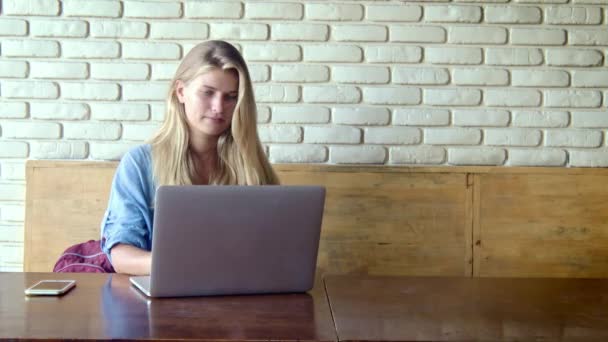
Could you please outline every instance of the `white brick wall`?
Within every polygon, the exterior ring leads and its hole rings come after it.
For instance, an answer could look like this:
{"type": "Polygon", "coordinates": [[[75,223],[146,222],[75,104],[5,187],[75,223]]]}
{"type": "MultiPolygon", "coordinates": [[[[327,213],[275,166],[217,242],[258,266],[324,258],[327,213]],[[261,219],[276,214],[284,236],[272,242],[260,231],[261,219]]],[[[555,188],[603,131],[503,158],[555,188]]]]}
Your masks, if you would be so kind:
{"type": "Polygon", "coordinates": [[[3,0],[0,16],[0,251],[0,270],[20,269],[26,158],[77,159],[119,159],[128,148],[147,139],[162,122],[167,88],[180,60],[197,42],[207,39],[227,39],[239,47],[249,64],[258,105],[260,135],[274,163],[311,163],[413,165],[478,165],[580,167],[607,167],[608,163],[608,2],[604,0],[465,0],[378,1],[366,0],[320,1],[284,0],[185,1],[99,0],[3,0]]]}

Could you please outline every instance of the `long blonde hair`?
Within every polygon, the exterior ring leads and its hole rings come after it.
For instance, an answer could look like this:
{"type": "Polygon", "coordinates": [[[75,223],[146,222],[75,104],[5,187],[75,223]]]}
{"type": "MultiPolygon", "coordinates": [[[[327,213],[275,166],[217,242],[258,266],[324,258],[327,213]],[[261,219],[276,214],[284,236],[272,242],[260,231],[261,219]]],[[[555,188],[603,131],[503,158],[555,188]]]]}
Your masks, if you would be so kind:
{"type": "Polygon", "coordinates": [[[209,176],[209,184],[222,185],[254,185],[279,184],[278,178],[267,159],[257,133],[257,111],[249,73],[245,61],[235,47],[225,41],[206,41],[195,46],[184,58],[180,64],[172,81],[166,103],[166,114],[163,124],[150,141],[152,152],[153,171],[156,185],[183,185],[192,184],[196,174],[194,156],[189,146],[189,130],[183,103],[179,102],[176,92],[177,80],[187,83],[212,69],[235,70],[238,74],[239,85],[237,102],[230,127],[218,138],[217,146],[218,162],[216,170],[209,176]]]}

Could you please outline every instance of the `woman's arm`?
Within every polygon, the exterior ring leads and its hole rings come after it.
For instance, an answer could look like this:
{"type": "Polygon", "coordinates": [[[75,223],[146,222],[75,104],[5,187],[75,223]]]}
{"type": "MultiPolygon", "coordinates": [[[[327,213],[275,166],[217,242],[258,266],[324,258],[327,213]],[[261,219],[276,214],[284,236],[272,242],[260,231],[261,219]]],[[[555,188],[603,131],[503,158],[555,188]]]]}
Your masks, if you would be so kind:
{"type": "Polygon", "coordinates": [[[141,249],[131,245],[123,244],[116,244],[110,251],[111,254],[112,264],[117,273],[123,273],[135,275],[149,275],[151,270],[151,252],[141,249]]]}

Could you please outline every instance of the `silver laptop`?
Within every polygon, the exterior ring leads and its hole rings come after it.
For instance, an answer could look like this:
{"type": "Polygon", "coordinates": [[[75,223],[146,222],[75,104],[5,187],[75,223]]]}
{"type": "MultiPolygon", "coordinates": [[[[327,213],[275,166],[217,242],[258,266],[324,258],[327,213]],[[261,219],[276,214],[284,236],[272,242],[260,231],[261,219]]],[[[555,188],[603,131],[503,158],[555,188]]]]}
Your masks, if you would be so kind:
{"type": "Polygon", "coordinates": [[[152,267],[150,276],[130,277],[130,282],[149,297],[164,297],[304,292],[313,287],[325,196],[325,188],[320,186],[160,186],[156,193],[152,247],[152,267]]]}

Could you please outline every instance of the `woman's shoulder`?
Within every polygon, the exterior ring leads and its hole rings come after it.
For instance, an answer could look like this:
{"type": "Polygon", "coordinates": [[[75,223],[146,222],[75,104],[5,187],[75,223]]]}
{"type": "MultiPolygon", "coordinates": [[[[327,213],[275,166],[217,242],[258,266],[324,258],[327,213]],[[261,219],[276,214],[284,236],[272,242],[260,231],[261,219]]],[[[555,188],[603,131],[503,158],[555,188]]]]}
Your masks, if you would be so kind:
{"type": "Polygon", "coordinates": [[[130,148],[124,155],[120,161],[126,161],[133,162],[139,165],[148,165],[151,161],[151,146],[148,144],[142,144],[130,148]]]}

